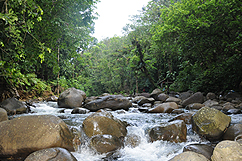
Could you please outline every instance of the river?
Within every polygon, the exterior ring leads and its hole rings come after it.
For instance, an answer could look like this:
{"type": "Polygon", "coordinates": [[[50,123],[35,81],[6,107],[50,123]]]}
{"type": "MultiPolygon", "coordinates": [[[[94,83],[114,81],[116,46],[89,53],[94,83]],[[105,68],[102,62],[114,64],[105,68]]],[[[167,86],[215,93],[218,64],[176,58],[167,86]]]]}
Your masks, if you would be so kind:
{"type": "MultiPolygon", "coordinates": [[[[128,135],[134,134],[140,137],[141,143],[136,147],[125,146],[115,153],[118,157],[114,160],[123,161],[166,161],[172,158],[176,155],[182,152],[184,146],[194,143],[210,143],[206,140],[201,138],[195,133],[191,130],[191,125],[187,125],[187,141],[182,143],[173,143],[165,141],[156,141],[152,143],[148,141],[147,133],[149,129],[162,123],[166,122],[175,116],[175,114],[169,114],[165,113],[157,114],[149,114],[140,112],[134,108],[130,108],[130,111],[112,111],[111,113],[117,118],[123,121],[128,122],[131,126],[127,126],[128,135]]],[[[66,124],[77,129],[81,129],[82,123],[87,116],[92,113],[84,114],[71,114],[71,109],[58,108],[56,102],[41,102],[34,104],[36,106],[31,108],[32,113],[28,114],[16,115],[15,117],[26,115],[40,115],[49,114],[57,116],[62,117],[66,124]],[[60,113],[59,110],[64,110],[64,113],[60,113]]],[[[78,161],[100,161],[106,156],[102,155],[95,154],[88,148],[87,144],[82,144],[76,151],[71,153],[77,158],[78,161]]],[[[242,115],[231,115],[232,121],[231,123],[236,123],[241,121],[242,115]]]]}

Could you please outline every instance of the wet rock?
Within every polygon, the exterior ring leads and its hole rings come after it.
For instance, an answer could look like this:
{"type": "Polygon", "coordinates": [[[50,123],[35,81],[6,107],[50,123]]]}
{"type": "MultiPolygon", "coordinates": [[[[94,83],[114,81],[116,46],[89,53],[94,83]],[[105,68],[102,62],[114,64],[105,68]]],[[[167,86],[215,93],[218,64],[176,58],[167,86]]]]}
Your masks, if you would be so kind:
{"type": "Polygon", "coordinates": [[[216,101],[212,100],[208,100],[203,103],[203,104],[208,107],[217,106],[219,103],[216,101]]]}
{"type": "Polygon", "coordinates": [[[188,105],[185,107],[185,108],[189,110],[192,109],[198,110],[205,106],[204,104],[198,103],[193,103],[188,105]]]}
{"type": "Polygon", "coordinates": [[[219,143],[218,143],[214,149],[212,157],[211,156],[212,161],[241,161],[242,159],[242,147],[238,142],[234,141],[233,141],[225,140],[227,141],[223,141],[219,143]]]}
{"type": "Polygon", "coordinates": [[[8,120],[8,118],[7,111],[5,109],[1,108],[0,109],[0,122],[8,120]]]}
{"type": "Polygon", "coordinates": [[[152,106],[152,104],[150,103],[146,103],[142,105],[142,107],[146,107],[151,108],[152,106]]]}
{"type": "Polygon", "coordinates": [[[188,92],[183,92],[179,94],[179,99],[181,99],[183,101],[188,98],[194,93],[190,91],[186,91],[188,92]]]}
{"type": "Polygon", "coordinates": [[[112,110],[117,110],[121,109],[128,110],[132,105],[131,101],[121,95],[109,95],[107,96],[99,97],[98,99],[91,101],[84,105],[83,107],[93,112],[97,111],[101,109],[110,108],[112,110]]]}
{"type": "Polygon", "coordinates": [[[72,114],[85,114],[90,112],[90,110],[83,108],[79,107],[77,107],[73,109],[71,113],[72,114]]]}
{"type": "Polygon", "coordinates": [[[120,120],[116,118],[110,113],[103,110],[99,111],[101,112],[96,112],[88,116],[83,122],[83,129],[87,136],[91,138],[92,136],[99,135],[104,135],[104,134],[116,136],[119,138],[119,137],[123,137],[126,136],[127,132],[125,124],[120,120]]]}
{"type": "Polygon", "coordinates": [[[110,135],[96,135],[92,137],[90,143],[90,147],[96,151],[96,152],[101,153],[106,153],[114,151],[122,147],[123,145],[122,141],[116,136],[110,135]]]}
{"type": "Polygon", "coordinates": [[[162,140],[174,142],[178,143],[179,142],[184,142],[186,141],[187,129],[185,122],[182,120],[177,120],[172,122],[164,124],[163,124],[160,126],[153,127],[149,132],[149,136],[151,141],[154,142],[152,141],[162,140]]]}
{"type": "Polygon", "coordinates": [[[156,100],[158,100],[158,95],[162,93],[162,91],[158,88],[156,88],[156,89],[152,91],[151,96],[152,97],[156,100]]]}
{"type": "Polygon", "coordinates": [[[213,153],[213,147],[209,145],[203,144],[188,144],[190,145],[186,145],[183,149],[183,152],[189,151],[196,152],[196,153],[204,155],[206,158],[210,160],[213,153]]]}
{"type": "Polygon", "coordinates": [[[74,87],[70,88],[61,93],[58,99],[58,106],[61,107],[70,108],[81,107],[85,98],[86,98],[86,96],[85,92],[82,91],[74,88],[72,88],[74,87]]]}
{"type": "Polygon", "coordinates": [[[191,151],[186,151],[188,152],[184,152],[176,156],[170,160],[168,161],[188,161],[188,157],[189,159],[189,161],[208,161],[210,160],[206,158],[206,157],[201,154],[196,153],[191,151]]]}
{"type": "Polygon", "coordinates": [[[73,136],[64,122],[64,121],[57,117],[52,115],[41,115],[37,116],[22,116],[8,121],[0,122],[0,139],[1,137],[0,146],[0,157],[10,157],[8,156],[17,157],[25,157],[31,153],[38,150],[54,147],[60,147],[65,148],[70,151],[74,151],[72,140],[73,140],[73,136]]]}
{"type": "Polygon", "coordinates": [[[168,97],[169,99],[169,96],[164,93],[162,93],[157,96],[157,101],[160,101],[165,102],[168,97]]]}
{"type": "Polygon", "coordinates": [[[182,102],[182,106],[185,107],[190,104],[195,103],[203,103],[204,99],[203,94],[200,92],[196,92],[198,93],[194,93],[193,95],[186,99],[182,102]]]}
{"type": "Polygon", "coordinates": [[[63,148],[59,148],[58,147],[54,148],[44,149],[31,153],[24,161],[55,161],[77,161],[77,160],[70,152],[63,148]]]}
{"type": "Polygon", "coordinates": [[[142,106],[143,104],[150,103],[154,103],[155,101],[155,99],[153,98],[145,98],[147,97],[141,99],[137,102],[139,106],[142,106]]]}
{"type": "Polygon", "coordinates": [[[133,148],[137,147],[141,142],[141,137],[137,135],[133,134],[129,134],[131,135],[127,135],[125,138],[125,146],[129,146],[133,148]]]}
{"type": "Polygon", "coordinates": [[[240,109],[230,109],[225,113],[229,115],[232,114],[241,114],[242,113],[240,109]]]}
{"type": "Polygon", "coordinates": [[[148,110],[148,113],[171,113],[174,109],[178,109],[178,105],[174,102],[166,102],[168,103],[164,103],[157,105],[153,108],[148,110]]]}
{"type": "Polygon", "coordinates": [[[178,104],[179,104],[183,101],[182,100],[174,97],[170,97],[166,99],[166,102],[174,102],[178,104]]]}
{"type": "Polygon", "coordinates": [[[192,129],[197,133],[202,136],[206,137],[208,140],[212,140],[211,141],[220,139],[226,130],[229,125],[231,121],[231,117],[228,116],[217,110],[213,108],[205,107],[203,107],[192,116],[192,129]]]}
{"type": "Polygon", "coordinates": [[[223,136],[223,140],[230,140],[234,141],[235,139],[238,135],[242,135],[242,124],[235,124],[230,126],[229,126],[224,135],[223,136]]]}
{"type": "Polygon", "coordinates": [[[226,112],[231,109],[235,109],[235,105],[229,102],[227,102],[223,105],[223,109],[221,109],[225,112],[226,112]]]}
{"type": "Polygon", "coordinates": [[[211,100],[216,99],[216,94],[211,92],[209,92],[208,94],[207,92],[206,98],[207,100],[211,100]]]}
{"type": "Polygon", "coordinates": [[[27,111],[27,109],[22,102],[13,97],[11,98],[9,98],[5,100],[1,103],[1,108],[5,109],[7,111],[8,115],[19,114],[26,113],[27,111]]]}
{"type": "Polygon", "coordinates": [[[151,94],[149,93],[141,93],[138,95],[143,96],[147,98],[150,98],[151,94]]]}
{"type": "Polygon", "coordinates": [[[187,124],[191,124],[191,120],[192,114],[190,113],[184,113],[180,114],[173,118],[168,121],[169,122],[176,120],[182,120],[187,124]]]}

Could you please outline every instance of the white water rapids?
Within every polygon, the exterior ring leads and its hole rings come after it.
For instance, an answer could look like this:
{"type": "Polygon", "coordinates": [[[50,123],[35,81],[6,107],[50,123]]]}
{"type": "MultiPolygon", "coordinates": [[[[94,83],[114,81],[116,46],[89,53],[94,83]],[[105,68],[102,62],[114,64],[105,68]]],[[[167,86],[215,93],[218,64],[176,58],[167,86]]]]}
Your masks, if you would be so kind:
{"type": "MultiPolygon", "coordinates": [[[[148,137],[147,134],[149,129],[162,123],[166,122],[175,116],[175,114],[152,114],[142,113],[135,109],[131,109],[128,111],[120,111],[122,112],[114,111],[111,112],[115,117],[123,121],[128,122],[131,126],[127,126],[128,135],[133,134],[138,135],[141,139],[140,144],[136,147],[125,146],[114,154],[119,157],[110,160],[125,161],[167,161],[172,158],[177,154],[182,153],[183,147],[189,144],[194,143],[208,143],[207,141],[202,139],[196,134],[191,130],[191,125],[187,125],[188,130],[187,133],[187,142],[181,143],[173,143],[165,141],[156,141],[152,143],[148,141],[148,137]]],[[[64,120],[67,125],[80,129],[85,118],[92,113],[84,114],[71,114],[72,109],[57,108],[57,102],[43,102],[34,104],[37,107],[31,107],[31,111],[35,113],[27,114],[22,115],[36,115],[51,114],[57,116],[65,116],[64,120]],[[64,113],[59,113],[60,110],[64,110],[64,113]]],[[[78,161],[99,161],[104,160],[105,155],[94,154],[92,150],[89,149],[87,145],[81,145],[77,151],[72,153],[76,157],[78,161]]],[[[236,122],[241,119],[241,115],[232,115],[232,122],[236,122]]]]}

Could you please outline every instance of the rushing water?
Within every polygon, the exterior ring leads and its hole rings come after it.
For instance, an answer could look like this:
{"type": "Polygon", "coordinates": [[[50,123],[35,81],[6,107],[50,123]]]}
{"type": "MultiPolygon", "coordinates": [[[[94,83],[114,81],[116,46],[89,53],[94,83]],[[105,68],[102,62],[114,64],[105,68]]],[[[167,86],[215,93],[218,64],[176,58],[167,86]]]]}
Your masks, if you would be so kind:
{"type": "MultiPolygon", "coordinates": [[[[139,111],[132,108],[128,111],[112,111],[111,113],[117,118],[123,121],[128,122],[131,126],[127,126],[128,135],[135,134],[141,138],[140,144],[136,147],[125,146],[114,154],[118,156],[115,160],[122,161],[164,161],[168,160],[172,158],[176,155],[182,152],[184,146],[188,144],[195,143],[209,143],[205,140],[203,140],[196,134],[191,130],[191,125],[187,125],[188,130],[187,135],[187,142],[181,143],[173,143],[165,141],[156,141],[152,143],[148,141],[147,133],[149,129],[162,123],[166,122],[175,116],[174,114],[150,114],[138,112],[139,111]]],[[[58,116],[65,116],[63,120],[64,120],[66,124],[79,130],[85,118],[92,113],[84,114],[71,114],[72,109],[57,108],[57,102],[49,102],[45,103],[43,102],[41,103],[36,103],[35,107],[31,107],[32,114],[26,114],[29,115],[35,115],[50,114],[58,116]],[[64,113],[59,113],[60,110],[64,110],[64,113]]],[[[88,148],[87,144],[82,144],[77,151],[72,153],[76,157],[78,161],[99,161],[104,159],[105,155],[94,154],[93,151],[88,148]]],[[[235,123],[241,120],[241,115],[232,115],[232,122],[235,123]]]]}

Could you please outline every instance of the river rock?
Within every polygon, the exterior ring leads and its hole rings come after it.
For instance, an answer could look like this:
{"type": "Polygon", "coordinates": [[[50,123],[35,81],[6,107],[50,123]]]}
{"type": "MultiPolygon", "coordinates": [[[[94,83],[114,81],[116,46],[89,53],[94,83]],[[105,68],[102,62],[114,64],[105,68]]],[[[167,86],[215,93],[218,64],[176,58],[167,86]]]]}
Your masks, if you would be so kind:
{"type": "Polygon", "coordinates": [[[108,135],[112,135],[118,137],[125,137],[127,133],[127,130],[125,124],[120,120],[116,118],[110,113],[103,110],[99,111],[101,112],[96,112],[88,116],[83,122],[83,129],[87,136],[91,138],[92,136],[99,135],[103,135],[107,134],[108,135]]]}
{"type": "Polygon", "coordinates": [[[169,123],[165,123],[160,126],[153,127],[149,132],[149,136],[151,141],[153,142],[159,140],[169,141],[178,143],[179,142],[184,142],[186,141],[187,129],[185,122],[182,120],[176,120],[174,121],[169,123]]]}
{"type": "Polygon", "coordinates": [[[185,107],[185,108],[189,110],[192,109],[198,110],[205,106],[204,104],[198,103],[193,103],[188,105],[185,107]]]}
{"type": "Polygon", "coordinates": [[[121,139],[116,136],[110,135],[96,135],[92,137],[90,143],[90,147],[96,151],[96,152],[101,153],[106,153],[114,151],[122,147],[123,145],[122,141],[121,140],[121,139]]]}
{"type": "Polygon", "coordinates": [[[63,148],[56,147],[56,148],[43,149],[32,153],[23,161],[77,161],[77,160],[70,152],[63,148]]]}
{"type": "Polygon", "coordinates": [[[168,161],[189,161],[187,160],[192,161],[209,161],[209,159],[207,159],[204,155],[190,151],[185,151],[187,152],[184,152],[176,156],[170,160],[168,161]]]}
{"type": "Polygon", "coordinates": [[[125,139],[125,146],[128,146],[134,148],[138,146],[141,142],[141,137],[137,135],[133,134],[130,134],[126,136],[125,139]]]}
{"type": "Polygon", "coordinates": [[[225,113],[229,115],[232,114],[241,114],[242,113],[240,109],[230,109],[225,113]]]}
{"type": "Polygon", "coordinates": [[[175,103],[179,104],[183,101],[181,99],[173,97],[168,97],[170,98],[167,98],[165,102],[175,102],[175,103]]]}
{"type": "Polygon", "coordinates": [[[5,109],[1,108],[0,109],[0,122],[8,120],[8,118],[7,111],[5,109]]]}
{"type": "Polygon", "coordinates": [[[212,100],[208,100],[203,103],[203,104],[208,107],[216,106],[220,104],[216,101],[212,100]]]}
{"type": "Polygon", "coordinates": [[[169,96],[167,94],[163,93],[159,94],[157,97],[157,101],[160,101],[165,102],[168,97],[169,99],[169,96]]]}
{"type": "Polygon", "coordinates": [[[225,141],[219,142],[214,149],[212,157],[211,156],[212,161],[241,161],[242,159],[242,147],[238,142],[234,141],[227,140],[225,141]]]}
{"type": "Polygon", "coordinates": [[[86,99],[86,95],[85,92],[82,91],[78,89],[76,89],[72,87],[73,88],[70,88],[61,93],[58,99],[58,106],[61,107],[70,108],[81,107],[83,103],[84,99],[86,99]]]}
{"type": "Polygon", "coordinates": [[[1,103],[1,108],[5,109],[7,111],[8,115],[19,114],[26,113],[27,111],[27,109],[23,103],[17,99],[13,97],[11,98],[9,98],[5,100],[1,103]]]}
{"type": "Polygon", "coordinates": [[[216,140],[220,139],[226,130],[229,126],[231,121],[231,117],[228,116],[217,110],[213,108],[205,107],[203,107],[192,116],[192,129],[197,133],[200,135],[201,135],[212,141],[212,140],[216,140]]]}
{"type": "Polygon", "coordinates": [[[190,104],[195,103],[203,103],[204,99],[203,94],[201,92],[197,92],[193,94],[193,95],[186,99],[182,102],[182,106],[185,107],[190,104]]]}
{"type": "Polygon", "coordinates": [[[174,102],[168,102],[166,103],[158,104],[153,108],[148,110],[148,113],[171,113],[174,109],[178,109],[178,105],[174,102]]]}
{"type": "Polygon", "coordinates": [[[235,105],[233,103],[227,102],[223,105],[223,109],[221,109],[225,112],[226,112],[231,109],[235,109],[235,105]]]}
{"type": "Polygon", "coordinates": [[[73,109],[71,113],[72,114],[85,114],[90,112],[90,110],[83,108],[79,107],[77,107],[73,109]]]}
{"type": "Polygon", "coordinates": [[[109,96],[98,97],[98,99],[92,101],[87,103],[83,107],[93,112],[98,111],[100,109],[102,109],[109,108],[113,110],[117,110],[121,109],[128,110],[132,105],[131,101],[121,95],[107,95],[109,96]]]}
{"type": "Polygon", "coordinates": [[[191,96],[193,93],[192,91],[186,91],[188,92],[183,92],[179,94],[179,99],[181,99],[183,101],[191,96]]]}
{"type": "Polygon", "coordinates": [[[223,140],[230,140],[234,141],[235,139],[238,135],[242,135],[242,124],[235,124],[230,126],[229,126],[224,135],[223,136],[223,140]]]}
{"type": "Polygon", "coordinates": [[[139,106],[141,106],[147,103],[154,103],[155,101],[155,99],[153,98],[146,98],[146,97],[141,99],[137,102],[139,106]]]}
{"type": "Polygon", "coordinates": [[[191,124],[191,120],[192,114],[190,113],[184,113],[180,114],[176,116],[168,121],[169,122],[176,120],[182,120],[187,124],[191,124]]]}
{"type": "Polygon", "coordinates": [[[73,136],[66,125],[63,120],[55,116],[51,115],[36,115],[34,116],[23,116],[16,118],[12,120],[0,122],[0,157],[7,157],[11,156],[13,157],[18,156],[25,157],[31,153],[38,150],[54,147],[60,147],[65,148],[70,151],[74,151],[72,140],[73,140],[73,136]]]}
{"type": "Polygon", "coordinates": [[[207,92],[206,98],[207,100],[211,100],[216,99],[216,94],[211,92],[209,92],[208,94],[207,92]]]}
{"type": "Polygon", "coordinates": [[[54,95],[52,96],[50,96],[46,98],[46,101],[49,102],[49,101],[56,102],[58,101],[58,97],[54,95]]]}
{"type": "Polygon", "coordinates": [[[204,155],[206,158],[210,160],[213,153],[213,147],[209,145],[203,144],[188,144],[190,145],[186,145],[183,149],[183,152],[190,151],[196,152],[196,153],[204,155]]]}
{"type": "Polygon", "coordinates": [[[162,93],[162,91],[158,88],[157,88],[153,90],[151,94],[151,98],[152,97],[156,100],[158,100],[158,95],[162,93]]]}

